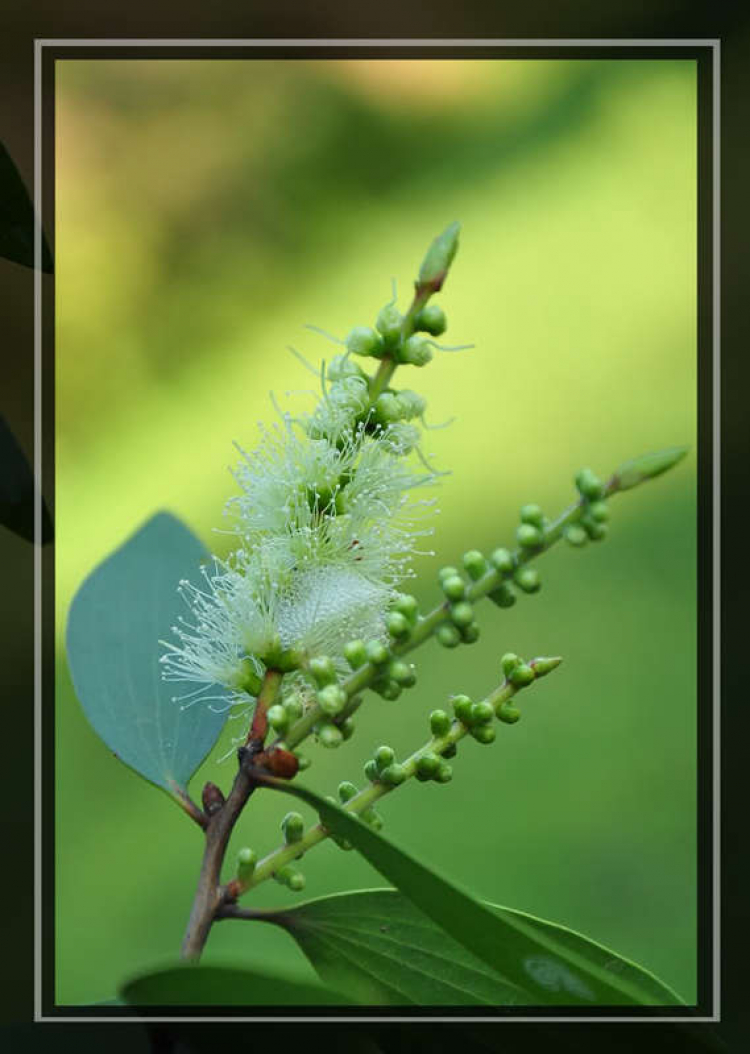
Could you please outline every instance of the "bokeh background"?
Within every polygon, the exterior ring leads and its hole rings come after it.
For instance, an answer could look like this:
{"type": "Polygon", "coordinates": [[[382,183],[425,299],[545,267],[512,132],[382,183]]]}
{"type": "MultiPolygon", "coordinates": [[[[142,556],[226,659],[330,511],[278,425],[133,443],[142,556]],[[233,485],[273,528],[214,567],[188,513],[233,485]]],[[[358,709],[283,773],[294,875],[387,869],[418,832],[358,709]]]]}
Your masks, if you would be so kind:
{"type": "MultiPolygon", "coordinates": [[[[533,499],[552,515],[572,499],[572,475],[584,464],[604,474],[632,455],[696,439],[696,69],[691,61],[64,61],[56,64],[56,517],[57,613],[56,979],[59,1004],[109,999],[122,978],[175,958],[192,898],[202,848],[198,831],[170,801],[117,762],[89,728],[71,688],[62,637],[70,600],[87,572],[156,510],[168,507],[220,552],[222,503],[234,492],[232,440],[252,447],[258,420],[271,420],[270,390],[289,406],[304,406],[311,377],[286,349],[291,343],[314,362],[337,351],[305,322],[342,336],[355,324],[371,324],[396,279],[403,305],[430,238],[455,218],[463,224],[461,248],[440,300],[449,315],[447,342],[477,345],[400,377],[429,398],[428,422],[456,416],[451,427],[430,433],[425,447],[451,475],[441,480],[433,559],[422,558],[416,592],[427,606],[437,601],[436,569],[467,549],[511,542],[520,504],[533,499]]],[[[480,607],[481,640],[450,653],[429,642],[417,655],[419,686],[392,703],[373,696],[359,713],[356,735],[340,752],[310,746],[309,785],[330,794],[341,777],[361,780],[361,764],[383,739],[405,752],[425,739],[427,712],[457,690],[480,696],[497,682],[500,654],[564,654],[565,664],[527,698],[521,723],[501,729],[492,748],[468,742],[456,760],[452,785],[410,785],[384,803],[385,833],[484,898],[570,925],[652,968],[691,1002],[696,981],[695,750],[695,455],[671,474],[613,501],[610,539],[577,552],[560,546],[538,562],[544,589],[506,612],[480,607]]],[[[272,928],[224,924],[213,931],[203,961],[266,966],[307,977],[312,971],[288,936],[272,928]]],[[[304,860],[308,896],[385,884],[365,862],[326,843],[304,860]]],[[[229,854],[245,843],[263,853],[277,844],[286,803],[257,796],[241,821],[229,854]]],[[[195,777],[228,786],[234,774],[225,739],[195,777]]],[[[300,899],[268,883],[253,898],[261,907],[300,899]]]]}

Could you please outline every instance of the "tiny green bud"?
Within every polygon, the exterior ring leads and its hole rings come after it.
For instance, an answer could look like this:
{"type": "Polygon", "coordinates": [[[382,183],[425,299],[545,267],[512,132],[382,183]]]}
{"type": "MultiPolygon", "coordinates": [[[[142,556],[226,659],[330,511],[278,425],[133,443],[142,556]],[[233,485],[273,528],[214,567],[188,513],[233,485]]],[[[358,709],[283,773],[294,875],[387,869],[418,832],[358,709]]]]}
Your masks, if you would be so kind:
{"type": "Polygon", "coordinates": [[[505,653],[501,659],[501,666],[506,677],[509,677],[514,668],[522,661],[516,653],[505,653]]]}
{"type": "Polygon", "coordinates": [[[604,539],[608,533],[608,525],[605,523],[601,523],[588,519],[582,521],[584,527],[590,539],[596,541],[604,539]]]}
{"type": "Polygon", "coordinates": [[[377,331],[370,327],[358,326],[353,328],[347,337],[345,343],[347,348],[350,353],[363,356],[382,357],[384,350],[384,344],[383,339],[377,331]]]}
{"type": "Polygon", "coordinates": [[[355,730],[355,724],[351,716],[346,718],[338,724],[345,742],[346,741],[351,738],[355,730]]]}
{"type": "Polygon", "coordinates": [[[287,697],[283,702],[283,707],[291,721],[296,721],[301,717],[304,711],[304,704],[301,698],[297,694],[287,697]]]}
{"type": "Polygon", "coordinates": [[[296,754],[297,759],[298,763],[298,771],[303,771],[309,768],[311,764],[311,760],[307,756],[299,754],[296,754]]]}
{"type": "Polygon", "coordinates": [[[470,733],[475,740],[482,744],[488,744],[494,742],[496,735],[496,731],[494,727],[488,724],[483,724],[479,726],[472,728],[470,733]]]}
{"type": "Polygon", "coordinates": [[[535,674],[532,667],[524,663],[519,663],[511,672],[508,678],[513,685],[517,687],[522,687],[531,683],[535,678],[535,674]]]}
{"type": "Polygon", "coordinates": [[[381,815],[373,808],[369,808],[359,815],[361,819],[375,830],[378,831],[382,829],[383,825],[383,821],[381,815]]]}
{"type": "Polygon", "coordinates": [[[410,635],[411,627],[409,622],[405,615],[397,611],[391,611],[386,618],[386,626],[388,631],[391,636],[397,639],[405,639],[410,635]]]}
{"type": "Polygon", "coordinates": [[[532,660],[530,664],[534,670],[537,679],[546,675],[560,665],[562,661],[562,657],[557,656],[553,657],[539,657],[532,660]]]}
{"type": "Polygon", "coordinates": [[[274,873],[273,878],[280,883],[287,886],[290,890],[298,892],[304,888],[305,884],[305,879],[302,873],[289,866],[284,866],[274,873]]]}
{"type": "Polygon", "coordinates": [[[463,554],[463,564],[470,578],[475,581],[481,578],[487,569],[487,563],[482,553],[477,550],[469,550],[463,554]]]}
{"type": "Polygon", "coordinates": [[[526,593],[536,593],[541,587],[540,575],[536,569],[524,566],[519,568],[516,572],[514,578],[517,585],[526,593]]]}
{"type": "Polygon", "coordinates": [[[397,421],[401,418],[401,407],[395,394],[390,392],[383,392],[377,399],[373,408],[373,418],[379,423],[385,425],[393,423],[397,421]]]}
{"type": "Polygon", "coordinates": [[[398,612],[405,616],[411,625],[416,624],[418,613],[418,602],[414,596],[407,594],[400,594],[393,603],[393,610],[398,612]]]}
{"type": "Polygon", "coordinates": [[[438,572],[439,581],[447,577],[460,576],[459,570],[452,566],[448,565],[441,568],[438,572]]]}
{"type": "Polygon", "coordinates": [[[451,620],[459,629],[467,626],[474,621],[474,613],[472,605],[467,601],[460,601],[451,606],[449,614],[451,620]]]}
{"type": "Polygon", "coordinates": [[[376,665],[382,665],[389,660],[390,654],[387,647],[381,641],[375,640],[371,640],[366,645],[366,653],[368,661],[376,665]]]}
{"type": "Polygon", "coordinates": [[[395,760],[395,753],[391,747],[386,745],[381,745],[376,751],[374,755],[374,759],[378,773],[382,773],[383,770],[391,765],[395,760]]]}
{"type": "Polygon", "coordinates": [[[588,511],[590,517],[597,523],[603,523],[609,520],[610,515],[608,506],[606,502],[602,500],[598,500],[590,505],[588,511]]]}
{"type": "Polygon", "coordinates": [[[363,641],[358,639],[350,641],[344,645],[343,654],[350,667],[355,670],[364,665],[368,660],[367,650],[363,641]]]}
{"type": "Polygon", "coordinates": [[[442,624],[436,631],[435,635],[438,642],[441,646],[448,648],[453,648],[457,646],[461,643],[461,635],[459,631],[454,625],[448,624],[442,624]]]}
{"type": "Polygon", "coordinates": [[[409,420],[415,417],[420,417],[424,412],[427,405],[427,401],[424,397],[410,389],[404,389],[396,395],[400,411],[401,418],[405,420],[409,420]]]}
{"type": "Polygon", "coordinates": [[[443,758],[448,759],[454,758],[457,753],[457,746],[455,742],[451,742],[442,749],[441,753],[443,758]]]}
{"type": "Polygon", "coordinates": [[[381,781],[392,786],[397,786],[404,782],[406,778],[406,772],[403,765],[398,763],[394,763],[385,768],[380,774],[381,781]]]}
{"type": "Polygon", "coordinates": [[[490,555],[490,561],[495,569],[502,573],[507,573],[513,570],[514,562],[512,555],[506,548],[496,548],[490,555]]]}
{"type": "Polygon", "coordinates": [[[443,784],[448,782],[452,779],[453,773],[452,767],[444,761],[440,766],[435,777],[436,781],[443,784]]]}
{"type": "Polygon", "coordinates": [[[471,708],[471,717],[470,722],[472,726],[484,724],[491,722],[495,716],[495,712],[492,704],[485,700],[473,704],[471,708]]]}
{"type": "Polygon", "coordinates": [[[425,256],[419,271],[418,284],[429,287],[433,292],[439,291],[442,286],[450,266],[458,249],[458,240],[460,225],[455,221],[447,227],[431,244],[425,256]]]}
{"type": "Polygon", "coordinates": [[[456,718],[463,724],[468,727],[471,723],[472,719],[472,701],[468,696],[461,694],[454,696],[451,700],[456,718]]]}
{"type": "Polygon", "coordinates": [[[414,334],[405,341],[400,350],[399,357],[403,363],[421,367],[426,365],[433,359],[433,352],[426,339],[417,334],[414,334]]]}
{"type": "Polygon", "coordinates": [[[257,854],[250,848],[245,847],[240,849],[237,855],[237,875],[241,883],[246,883],[251,878],[257,863],[257,854]]]}
{"type": "Polygon", "coordinates": [[[388,672],[390,678],[403,687],[412,687],[416,682],[416,673],[413,665],[400,660],[396,660],[389,665],[388,672]]]}
{"type": "Polygon", "coordinates": [[[322,655],[311,658],[309,662],[309,672],[319,687],[323,687],[336,681],[336,673],[334,664],[332,660],[329,656],[322,655]]]}
{"type": "Polygon", "coordinates": [[[461,600],[465,596],[466,588],[464,580],[458,575],[442,577],[441,586],[445,595],[449,600],[456,601],[461,600]]]}
{"type": "Polygon", "coordinates": [[[616,489],[621,490],[626,490],[643,482],[653,478],[668,470],[680,461],[687,453],[689,448],[685,446],[668,448],[658,452],[646,454],[626,462],[619,467],[615,473],[616,489]]]}
{"type": "Polygon", "coordinates": [[[290,722],[290,715],[286,709],[281,705],[276,704],[268,709],[267,716],[268,722],[276,731],[283,732],[288,726],[290,722]]]}
{"type": "Polygon", "coordinates": [[[447,327],[447,319],[444,311],[439,305],[433,304],[427,304],[418,314],[415,323],[415,329],[427,332],[434,336],[439,336],[443,334],[447,327]]]}
{"type": "Polygon", "coordinates": [[[516,602],[516,596],[509,582],[502,582],[498,587],[487,594],[490,600],[497,606],[501,608],[508,608],[513,606],[516,602]]]}
{"type": "Polygon", "coordinates": [[[432,752],[427,752],[419,757],[416,762],[416,775],[425,779],[432,779],[436,776],[441,764],[441,758],[436,754],[432,752]]]}
{"type": "Polygon", "coordinates": [[[336,748],[343,742],[343,736],[341,730],[332,723],[326,723],[318,726],[317,737],[322,746],[329,748],[336,748]]]}
{"type": "Polygon", "coordinates": [[[302,817],[299,813],[293,812],[289,812],[284,818],[281,825],[286,844],[293,844],[301,840],[304,834],[304,822],[302,817]]]}
{"type": "Polygon", "coordinates": [[[393,701],[401,696],[402,690],[401,685],[393,679],[385,678],[373,683],[371,687],[384,699],[393,701]]]}
{"type": "Polygon", "coordinates": [[[578,490],[581,495],[588,500],[593,501],[600,499],[605,491],[602,483],[589,467],[579,470],[575,478],[575,483],[578,490]]]}
{"type": "Polygon", "coordinates": [[[536,527],[527,523],[521,523],[518,527],[516,533],[517,540],[520,546],[524,548],[532,548],[537,547],[542,544],[544,540],[542,532],[536,527]]]}
{"type": "Polygon", "coordinates": [[[376,321],[376,328],[382,335],[385,345],[390,348],[394,347],[399,342],[403,322],[403,318],[395,304],[387,304],[379,311],[376,321]]]}
{"type": "Polygon", "coordinates": [[[341,712],[347,704],[348,698],[346,691],[339,684],[329,684],[317,693],[317,700],[323,712],[328,716],[335,716],[341,712]]]}
{"type": "Polygon", "coordinates": [[[357,788],[351,781],[343,780],[338,787],[338,795],[342,803],[346,803],[356,796],[358,792],[357,788]]]}
{"type": "Polygon", "coordinates": [[[584,528],[578,523],[574,523],[567,526],[564,531],[565,540],[571,545],[575,547],[583,546],[586,543],[588,536],[584,528]]]}
{"type": "Polygon", "coordinates": [[[521,715],[519,710],[507,701],[498,706],[497,716],[500,721],[510,724],[517,722],[521,715]]]}
{"type": "Polygon", "coordinates": [[[375,760],[371,759],[364,764],[364,772],[367,779],[371,782],[375,782],[379,777],[378,769],[375,760]]]}
{"type": "Polygon", "coordinates": [[[536,504],[525,504],[520,511],[520,518],[521,522],[529,524],[542,530],[544,526],[544,517],[540,506],[536,504]]]}
{"type": "Polygon", "coordinates": [[[434,710],[430,715],[430,727],[432,735],[436,737],[441,737],[447,734],[451,727],[451,720],[448,714],[442,709],[434,710]]]}
{"type": "Polygon", "coordinates": [[[461,630],[461,638],[464,644],[471,644],[476,642],[480,636],[480,627],[478,622],[474,621],[461,630]]]}

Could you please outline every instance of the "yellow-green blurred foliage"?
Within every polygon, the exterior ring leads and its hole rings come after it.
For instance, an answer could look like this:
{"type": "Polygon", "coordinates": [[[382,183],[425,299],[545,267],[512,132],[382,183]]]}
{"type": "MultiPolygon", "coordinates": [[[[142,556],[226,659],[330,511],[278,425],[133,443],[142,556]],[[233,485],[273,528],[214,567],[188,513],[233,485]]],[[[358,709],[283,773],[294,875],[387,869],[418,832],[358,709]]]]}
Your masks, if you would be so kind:
{"type": "MultiPolygon", "coordinates": [[[[223,552],[221,507],[232,491],[233,439],[252,448],[258,420],[272,420],[271,388],[286,406],[308,408],[314,380],[286,349],[290,343],[315,362],[337,349],[302,326],[312,322],[341,337],[355,324],[371,324],[396,278],[402,306],[429,240],[454,218],[463,223],[461,249],[440,300],[449,316],[448,344],[473,342],[475,350],[437,356],[427,370],[403,370],[401,381],[429,397],[428,422],[457,418],[449,428],[429,434],[424,447],[450,475],[441,481],[433,558],[422,558],[417,592],[428,606],[436,600],[435,569],[467,549],[511,542],[519,505],[536,500],[551,515],[570,501],[574,471],[587,463],[603,475],[629,456],[696,439],[696,77],[690,61],[400,61],[57,61],[57,263],[57,622],[60,633],[57,705],[57,991],[62,1004],[105,999],[123,977],[177,954],[202,851],[200,833],[166,798],[113,759],[87,726],[70,686],[61,637],[69,601],[85,574],[153,512],[166,506],[223,552]]],[[[564,654],[564,666],[527,696],[520,725],[501,728],[494,746],[463,745],[451,786],[409,785],[385,803],[386,833],[485,898],[571,925],[655,970],[691,1001],[695,996],[695,456],[674,473],[613,501],[610,540],[580,552],[559,547],[539,562],[543,591],[506,612],[483,606],[481,642],[448,654],[431,642],[417,655],[420,683],[394,703],[368,697],[352,741],[337,752],[308,746],[314,764],[304,778],[328,794],[343,777],[361,780],[361,763],[382,740],[405,752],[425,739],[427,712],[456,690],[481,695],[496,684],[501,653],[564,654]]],[[[272,928],[223,923],[211,936],[204,960],[310,970],[288,937],[272,928]]],[[[304,861],[309,896],[385,882],[355,855],[325,844],[304,861]]],[[[258,794],[243,817],[230,851],[249,843],[262,853],[276,845],[285,803],[258,794]]],[[[197,776],[228,786],[234,771],[226,739],[197,776]]],[[[294,895],[270,883],[257,893],[258,905],[287,904],[294,895]]]]}

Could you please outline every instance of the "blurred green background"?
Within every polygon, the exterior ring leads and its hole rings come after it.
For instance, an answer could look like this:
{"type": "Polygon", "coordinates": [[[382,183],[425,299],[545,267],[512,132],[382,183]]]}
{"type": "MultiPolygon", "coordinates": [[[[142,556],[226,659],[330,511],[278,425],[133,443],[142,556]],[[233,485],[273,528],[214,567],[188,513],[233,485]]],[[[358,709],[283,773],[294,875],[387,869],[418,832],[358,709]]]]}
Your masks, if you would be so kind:
{"type": "MultiPolygon", "coordinates": [[[[429,398],[428,422],[456,416],[450,428],[429,434],[424,447],[450,475],[441,481],[433,558],[421,558],[417,593],[427,606],[437,601],[436,568],[467,549],[511,542],[520,504],[534,500],[552,515],[572,499],[572,474],[587,463],[603,475],[632,455],[696,439],[696,70],[690,61],[62,61],[56,63],[57,443],[57,617],[56,980],[61,1005],[108,999],[122,978],[176,956],[193,893],[201,849],[200,833],[170,801],[115,761],[87,725],[70,686],[62,638],[69,600],[87,572],[160,507],[171,509],[221,552],[222,503],[234,492],[232,440],[253,447],[257,420],[271,420],[270,389],[288,406],[306,407],[311,377],[285,347],[291,343],[314,362],[337,349],[302,326],[312,322],[341,337],[355,324],[371,324],[396,278],[403,307],[427,243],[452,219],[463,224],[461,249],[440,300],[449,315],[448,343],[474,342],[476,348],[399,375],[429,398]]],[[[459,753],[451,786],[411,784],[384,804],[387,834],[483,897],[570,925],[650,967],[693,1002],[696,976],[695,690],[695,455],[672,474],[614,501],[610,539],[580,551],[559,547],[539,562],[544,589],[507,612],[482,606],[480,643],[449,653],[429,642],[417,656],[420,683],[394,703],[372,696],[360,712],[355,736],[340,752],[308,747],[314,763],[304,780],[328,794],[343,777],[361,780],[361,764],[383,739],[405,752],[425,739],[427,712],[457,690],[481,696],[498,681],[501,653],[564,654],[564,666],[528,696],[520,725],[502,728],[490,749],[470,742],[459,753]]],[[[270,927],[222,924],[212,934],[203,961],[312,972],[290,938],[270,927]]],[[[386,884],[365,862],[326,843],[305,861],[306,896],[386,884]]],[[[262,854],[277,844],[287,803],[259,796],[252,801],[229,851],[250,843],[262,854]]],[[[194,795],[208,777],[227,788],[234,773],[226,738],[194,780],[194,795]]],[[[295,895],[269,882],[253,898],[260,906],[289,903],[295,895]]]]}

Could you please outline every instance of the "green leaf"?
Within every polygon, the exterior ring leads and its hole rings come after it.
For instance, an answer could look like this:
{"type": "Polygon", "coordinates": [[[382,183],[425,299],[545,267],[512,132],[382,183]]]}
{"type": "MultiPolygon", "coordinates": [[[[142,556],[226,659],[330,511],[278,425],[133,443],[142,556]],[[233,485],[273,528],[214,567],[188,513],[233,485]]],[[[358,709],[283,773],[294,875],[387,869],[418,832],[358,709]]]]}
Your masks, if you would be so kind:
{"type": "Polygon", "coordinates": [[[186,608],[176,589],[181,578],[194,577],[207,550],[184,524],[168,513],[158,513],[91,573],[74,596],[68,620],[67,647],[73,684],[88,719],[99,736],[120,759],[149,781],[177,796],[185,792],[188,781],[220,735],[227,713],[216,713],[201,701],[185,708],[173,700],[176,684],[162,681],[159,659],[163,649],[158,640],[171,637],[170,628],[186,608]]]}
{"type": "Polygon", "coordinates": [[[120,994],[129,1006],[177,1006],[181,1005],[214,1006],[266,1006],[347,1005],[347,1001],[339,993],[313,983],[304,982],[276,975],[235,968],[183,964],[145,974],[124,983],[120,994]]]}
{"type": "Polygon", "coordinates": [[[578,935],[559,927],[508,909],[490,909],[468,893],[426,867],[354,816],[304,788],[269,779],[265,782],[308,803],[318,812],[324,825],[335,834],[348,840],[382,875],[390,881],[426,915],[509,984],[528,993],[534,1005],[680,1005],[680,997],[651,974],[578,935]]]}
{"type": "MultiPolygon", "coordinates": [[[[34,268],[34,234],[36,221],[32,204],[23,181],[5,146],[0,142],[0,256],[31,268],[34,268]]],[[[41,270],[46,273],[52,273],[53,267],[52,258],[44,237],[42,237],[42,249],[41,270]]]]}
{"type": "MultiPolygon", "coordinates": [[[[506,980],[452,938],[397,891],[382,889],[345,893],[318,899],[265,916],[265,920],[281,926],[295,939],[324,982],[344,992],[359,1003],[385,1005],[416,1004],[421,1006],[479,1004],[496,1006],[531,1005],[540,1002],[531,987],[520,987],[506,980]]],[[[675,1002],[675,996],[648,973],[609,950],[568,929],[511,909],[487,905],[501,920],[514,919],[538,933],[542,941],[551,940],[621,978],[628,979],[650,993],[654,1003],[675,1002]]],[[[556,983],[558,999],[565,1002],[573,976],[567,963],[555,971],[540,961],[531,972],[541,976],[545,971],[551,991],[556,983]]],[[[539,956],[546,956],[546,947],[539,949],[539,956]]]]}

